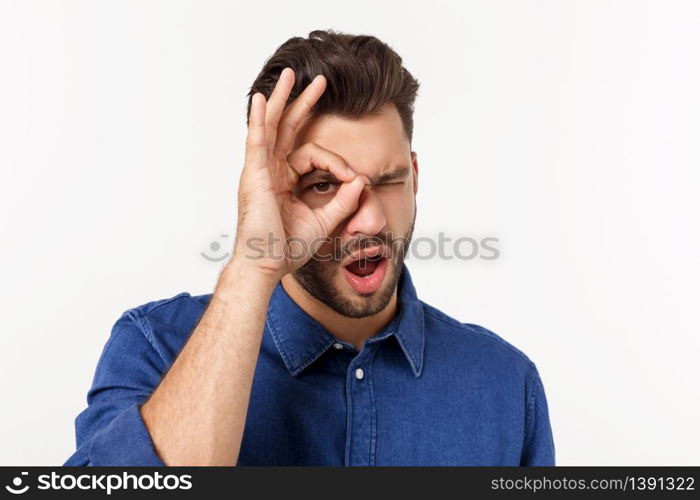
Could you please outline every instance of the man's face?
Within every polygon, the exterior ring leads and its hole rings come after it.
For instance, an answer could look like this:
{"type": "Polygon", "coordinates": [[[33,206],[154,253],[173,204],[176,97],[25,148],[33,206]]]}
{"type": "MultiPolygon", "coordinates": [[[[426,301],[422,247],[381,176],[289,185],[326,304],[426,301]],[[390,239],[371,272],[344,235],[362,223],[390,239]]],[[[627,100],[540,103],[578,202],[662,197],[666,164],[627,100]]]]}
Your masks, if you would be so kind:
{"type": "MultiPolygon", "coordinates": [[[[416,154],[412,152],[396,107],[392,103],[382,107],[379,114],[351,120],[329,115],[311,117],[298,132],[294,149],[310,141],[341,156],[357,174],[366,176],[372,183],[362,191],[356,211],[340,223],[309,261],[293,273],[296,280],[312,295],[340,314],[357,318],[375,314],[384,309],[390,301],[397,285],[408,244],[412,235],[416,212],[415,194],[417,190],[418,163],[416,154]]],[[[300,199],[313,208],[330,202],[341,183],[329,172],[317,169],[301,177],[296,188],[300,199]]]]}

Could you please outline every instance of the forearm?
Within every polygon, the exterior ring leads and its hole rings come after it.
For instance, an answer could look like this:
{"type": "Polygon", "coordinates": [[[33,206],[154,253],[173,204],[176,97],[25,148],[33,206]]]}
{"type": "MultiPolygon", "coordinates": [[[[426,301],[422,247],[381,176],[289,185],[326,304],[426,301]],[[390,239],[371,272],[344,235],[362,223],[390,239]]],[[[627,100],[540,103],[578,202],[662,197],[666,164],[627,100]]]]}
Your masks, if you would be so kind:
{"type": "Polygon", "coordinates": [[[151,397],[140,410],[160,458],[168,465],[235,465],[239,454],[254,374],[259,352],[269,299],[277,280],[247,269],[244,263],[232,260],[222,273],[209,305],[185,346],[151,397]]]}

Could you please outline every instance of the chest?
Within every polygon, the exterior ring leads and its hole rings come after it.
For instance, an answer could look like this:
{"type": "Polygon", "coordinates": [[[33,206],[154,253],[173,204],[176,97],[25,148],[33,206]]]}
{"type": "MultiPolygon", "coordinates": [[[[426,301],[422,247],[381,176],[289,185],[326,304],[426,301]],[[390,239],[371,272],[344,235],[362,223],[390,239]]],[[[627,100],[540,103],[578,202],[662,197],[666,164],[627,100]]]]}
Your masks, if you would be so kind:
{"type": "Polygon", "coordinates": [[[467,366],[462,370],[426,370],[416,378],[400,352],[386,350],[369,358],[324,356],[299,375],[293,376],[275,359],[261,356],[254,380],[238,465],[319,465],[342,466],[391,465],[518,465],[523,439],[524,403],[521,394],[509,387],[499,386],[497,378],[471,372],[467,366]]]}

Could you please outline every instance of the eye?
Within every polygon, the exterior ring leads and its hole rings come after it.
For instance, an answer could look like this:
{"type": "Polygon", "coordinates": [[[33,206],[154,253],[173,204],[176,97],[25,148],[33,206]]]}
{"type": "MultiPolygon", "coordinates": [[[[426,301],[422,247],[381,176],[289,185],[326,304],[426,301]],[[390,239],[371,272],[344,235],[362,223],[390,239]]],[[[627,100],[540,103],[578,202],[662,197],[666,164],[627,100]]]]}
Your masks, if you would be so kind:
{"type": "Polygon", "coordinates": [[[309,186],[309,189],[312,189],[314,193],[319,194],[327,194],[333,192],[333,188],[338,186],[338,183],[326,182],[319,182],[321,183],[316,183],[309,186]]]}

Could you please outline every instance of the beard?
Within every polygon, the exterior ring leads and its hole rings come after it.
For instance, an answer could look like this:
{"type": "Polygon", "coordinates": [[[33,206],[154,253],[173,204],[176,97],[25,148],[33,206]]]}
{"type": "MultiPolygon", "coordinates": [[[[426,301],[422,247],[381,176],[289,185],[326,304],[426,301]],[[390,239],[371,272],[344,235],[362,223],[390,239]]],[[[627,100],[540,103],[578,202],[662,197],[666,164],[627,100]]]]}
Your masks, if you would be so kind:
{"type": "Polygon", "coordinates": [[[389,249],[388,272],[385,276],[385,282],[380,290],[368,295],[361,294],[359,298],[346,296],[336,285],[334,281],[338,274],[341,264],[341,259],[326,260],[318,258],[316,253],[307,263],[291,273],[297,282],[312,296],[343,316],[354,318],[360,318],[376,314],[384,309],[389,303],[398,285],[406,253],[412,237],[416,216],[416,205],[414,200],[414,215],[409,229],[402,237],[392,240],[386,234],[376,235],[351,242],[353,249],[363,248],[363,242],[370,241],[374,244],[381,242],[389,249]]]}

